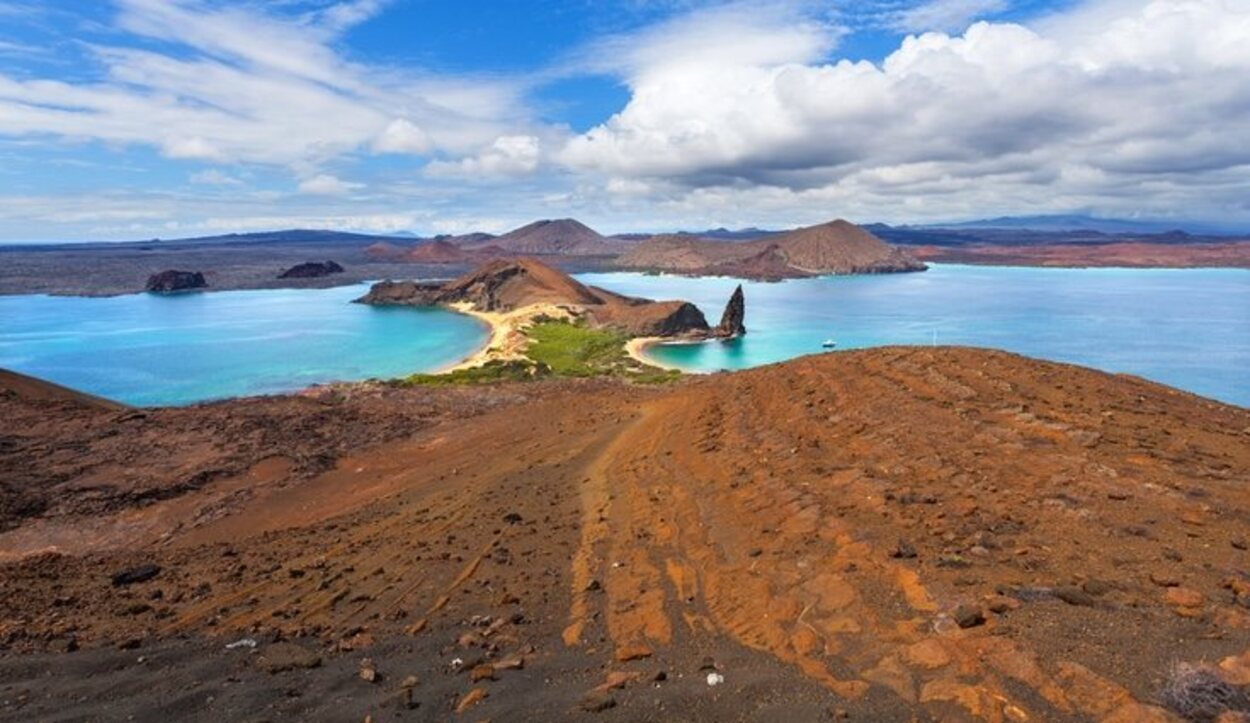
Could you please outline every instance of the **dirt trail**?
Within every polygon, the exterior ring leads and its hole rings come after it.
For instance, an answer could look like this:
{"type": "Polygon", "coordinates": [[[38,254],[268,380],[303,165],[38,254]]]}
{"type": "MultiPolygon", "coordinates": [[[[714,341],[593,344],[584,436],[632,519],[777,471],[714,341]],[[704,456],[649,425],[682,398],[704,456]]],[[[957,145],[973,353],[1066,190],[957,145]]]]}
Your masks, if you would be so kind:
{"type": "MultiPolygon", "coordinates": [[[[42,556],[7,565],[0,589],[4,641],[13,650],[40,650],[72,636],[83,647],[229,635],[301,641],[327,654],[327,677],[340,657],[361,655],[420,670],[424,714],[438,717],[463,704],[498,721],[516,719],[521,709],[559,718],[581,713],[582,695],[612,698],[604,717],[807,719],[840,710],[867,720],[1170,720],[1156,704],[1158,687],[1173,661],[1230,661],[1250,650],[1250,412],[1133,379],[982,350],[896,348],[813,357],[745,373],[712,375],[657,389],[615,384],[559,389],[464,419],[445,418],[406,437],[343,457],[327,473],[269,490],[223,515],[156,544],[84,556],[42,556]],[[163,568],[153,581],[115,589],[107,580],[118,569],[150,560],[163,568]],[[489,666],[486,673],[448,673],[451,658],[489,666]],[[727,676],[724,689],[703,683],[708,671],[727,676]]],[[[299,708],[307,716],[373,709],[378,696],[361,694],[334,708],[299,708]]]]}

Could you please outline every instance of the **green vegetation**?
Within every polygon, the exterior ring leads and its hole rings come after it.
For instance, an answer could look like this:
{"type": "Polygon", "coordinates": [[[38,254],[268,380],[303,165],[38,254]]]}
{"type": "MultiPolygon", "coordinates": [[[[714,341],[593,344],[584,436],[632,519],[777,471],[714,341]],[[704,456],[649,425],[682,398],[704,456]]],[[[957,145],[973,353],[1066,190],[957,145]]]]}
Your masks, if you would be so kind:
{"type": "Polygon", "coordinates": [[[525,381],[545,377],[583,377],[614,376],[640,383],[662,383],[674,380],[680,376],[679,372],[659,369],[642,364],[631,358],[624,349],[629,337],[617,331],[590,328],[584,324],[544,318],[526,329],[525,334],[530,340],[524,360],[493,361],[479,367],[459,370],[445,374],[414,374],[400,383],[415,385],[447,385],[476,384],[509,381],[525,381]]]}

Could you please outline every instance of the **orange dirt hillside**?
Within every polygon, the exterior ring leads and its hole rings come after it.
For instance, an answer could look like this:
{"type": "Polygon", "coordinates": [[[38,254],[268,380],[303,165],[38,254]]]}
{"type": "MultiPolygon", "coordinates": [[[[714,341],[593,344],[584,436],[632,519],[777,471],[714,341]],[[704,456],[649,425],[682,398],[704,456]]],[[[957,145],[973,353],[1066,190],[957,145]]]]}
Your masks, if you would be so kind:
{"type": "Polygon", "coordinates": [[[1138,380],[986,350],[887,348],[816,356],[760,369],[649,388],[606,381],[552,381],[470,390],[347,388],[319,401],[277,397],[266,410],[244,400],[153,414],[131,423],[123,448],[97,432],[121,421],[115,411],[28,399],[19,388],[3,396],[5,418],[48,418],[47,426],[4,430],[0,470],[28,469],[25,486],[60,490],[56,504],[22,513],[0,538],[0,552],[17,553],[0,578],[0,694],[26,714],[136,714],[187,687],[218,692],[193,696],[188,711],[234,719],[261,707],[280,717],[355,719],[397,710],[432,719],[472,710],[466,719],[573,718],[598,710],[609,719],[739,717],[854,720],[1171,721],[1158,695],[1176,661],[1206,662],[1222,685],[1250,684],[1250,412],[1138,380]],[[253,467],[182,486],[179,476],[257,434],[228,420],[263,413],[284,429],[351,435],[339,416],[378,414],[392,413],[389,437],[327,445],[315,467],[265,462],[281,450],[250,452],[253,467]],[[105,484],[107,467],[76,469],[60,450],[73,448],[81,459],[113,459],[146,481],[144,496],[117,495],[108,507],[65,503],[105,484]],[[95,698],[66,700],[65,656],[104,685],[95,698]],[[181,423],[180,442],[157,456],[129,452],[167,436],[181,423]]]}

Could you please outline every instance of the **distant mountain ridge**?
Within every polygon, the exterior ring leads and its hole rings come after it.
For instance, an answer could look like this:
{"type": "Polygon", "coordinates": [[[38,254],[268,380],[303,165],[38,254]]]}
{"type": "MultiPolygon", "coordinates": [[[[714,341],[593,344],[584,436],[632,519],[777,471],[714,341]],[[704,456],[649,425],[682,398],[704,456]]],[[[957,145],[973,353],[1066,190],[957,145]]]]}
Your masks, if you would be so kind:
{"type": "Polygon", "coordinates": [[[728,275],[768,280],[824,274],[883,273],[925,270],[926,266],[904,251],[889,245],[870,232],[841,218],[827,223],[769,235],[752,241],[730,242],[689,235],[674,234],[657,236],[645,241],[618,259],[621,267],[645,270],[675,271],[680,273],[728,275]]]}
{"type": "Polygon", "coordinates": [[[1051,232],[1076,231],[1094,231],[1110,234],[1159,234],[1180,231],[1196,235],[1238,235],[1248,232],[1250,228],[1236,225],[1175,220],[1158,220],[1106,218],[1080,214],[1052,214],[1046,215],[1008,216],[943,223],[900,225],[894,228],[909,229],[982,229],[1021,230],[1051,232]]]}

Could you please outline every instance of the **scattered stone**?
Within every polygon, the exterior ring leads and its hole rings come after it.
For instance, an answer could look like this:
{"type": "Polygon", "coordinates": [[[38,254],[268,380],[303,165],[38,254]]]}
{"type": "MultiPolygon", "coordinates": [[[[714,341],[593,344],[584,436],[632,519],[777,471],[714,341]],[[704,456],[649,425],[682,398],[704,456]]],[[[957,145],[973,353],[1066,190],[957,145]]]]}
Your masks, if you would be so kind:
{"type": "Polygon", "coordinates": [[[1111,583],[1101,580],[1088,580],[1081,585],[1082,589],[1087,593],[1096,597],[1102,596],[1112,591],[1114,587],[1111,583]]]}
{"type": "Polygon", "coordinates": [[[1180,580],[1172,575],[1158,571],[1150,572],[1149,578],[1152,583],[1161,587],[1176,587],[1180,585],[1180,580]]]}
{"type": "Polygon", "coordinates": [[[634,671],[613,671],[608,673],[605,682],[595,688],[594,692],[606,692],[611,690],[624,688],[629,683],[642,678],[642,673],[634,671]]]}
{"type": "Polygon", "coordinates": [[[1053,593],[1056,598],[1070,605],[1090,607],[1094,606],[1096,602],[1093,596],[1081,588],[1074,586],[1067,585],[1054,588],[1053,593]]]}
{"type": "Polygon", "coordinates": [[[373,683],[380,681],[381,676],[372,660],[368,658],[361,659],[359,677],[366,682],[373,683]]]}
{"type": "Polygon", "coordinates": [[[917,557],[917,551],[908,541],[900,539],[890,553],[890,557],[900,559],[913,559],[917,557]]]}
{"type": "Polygon", "coordinates": [[[71,653],[76,651],[79,647],[76,639],[73,635],[55,639],[50,642],[48,647],[50,652],[61,653],[71,653]]]}
{"type": "Polygon", "coordinates": [[[652,680],[655,682],[665,682],[668,678],[667,671],[661,670],[655,673],[652,680]]]}
{"type": "Polygon", "coordinates": [[[654,653],[650,648],[640,645],[628,645],[617,649],[615,657],[618,662],[627,662],[650,657],[654,653]]]}
{"type": "Polygon", "coordinates": [[[713,672],[708,674],[706,680],[708,686],[711,687],[724,683],[725,677],[719,673],[713,672]]]}
{"type": "Polygon", "coordinates": [[[939,640],[930,637],[908,647],[903,652],[903,658],[909,665],[926,669],[935,669],[943,667],[950,663],[951,659],[949,654],[939,640]]]}
{"type": "Polygon", "coordinates": [[[1020,601],[1003,595],[994,595],[987,599],[986,604],[987,609],[996,614],[1002,614],[1019,608],[1021,605],[1020,601]]]}
{"type": "Polygon", "coordinates": [[[226,650],[233,650],[242,648],[253,649],[257,647],[258,643],[254,638],[244,638],[225,645],[226,650]]]}
{"type": "Polygon", "coordinates": [[[503,670],[519,670],[524,668],[524,657],[520,655],[513,655],[496,661],[493,666],[496,671],[503,670]]]}
{"type": "Polygon", "coordinates": [[[1197,608],[1202,606],[1205,599],[1201,592],[1188,588],[1180,587],[1169,587],[1164,594],[1164,599],[1167,604],[1184,608],[1197,608]]]}
{"type": "Polygon", "coordinates": [[[965,629],[978,626],[984,624],[986,620],[980,607],[972,604],[961,604],[952,611],[951,616],[959,627],[965,629]]]}
{"type": "Polygon", "coordinates": [[[455,713],[463,713],[479,703],[483,700],[488,697],[488,693],[484,688],[478,687],[472,689],[460,699],[455,708],[455,713]]]}
{"type": "Polygon", "coordinates": [[[613,708],[617,705],[615,698],[608,694],[603,692],[592,692],[581,698],[580,707],[583,711],[595,713],[601,712],[613,708]]]}
{"type": "Polygon", "coordinates": [[[154,578],[160,573],[162,569],[159,565],[149,563],[123,570],[113,575],[111,579],[112,585],[116,587],[120,587],[145,582],[154,578]]]}
{"type": "Polygon", "coordinates": [[[267,645],[256,659],[256,665],[260,670],[273,674],[298,669],[311,669],[321,666],[322,658],[316,653],[297,644],[288,642],[280,642],[267,645]]]}
{"type": "Polygon", "coordinates": [[[754,558],[759,557],[762,553],[762,549],[757,547],[758,548],[753,548],[747,553],[749,557],[754,558]]]}
{"type": "Polygon", "coordinates": [[[476,683],[485,680],[496,680],[494,665],[488,664],[481,664],[474,667],[470,673],[470,678],[471,682],[476,683]]]}
{"type": "Polygon", "coordinates": [[[598,591],[602,589],[601,583],[596,579],[592,579],[586,586],[584,589],[589,592],[598,591]]]}
{"type": "Polygon", "coordinates": [[[1229,656],[1221,660],[1219,667],[1222,676],[1232,685],[1250,686],[1250,650],[1238,656],[1229,656]]]}
{"type": "Polygon", "coordinates": [[[523,520],[522,516],[516,512],[511,512],[503,516],[503,521],[504,521],[510,524],[520,524],[523,520]]]}
{"type": "Polygon", "coordinates": [[[709,656],[705,656],[702,661],[699,670],[700,672],[707,671],[714,671],[718,669],[715,659],[709,656]]]}

